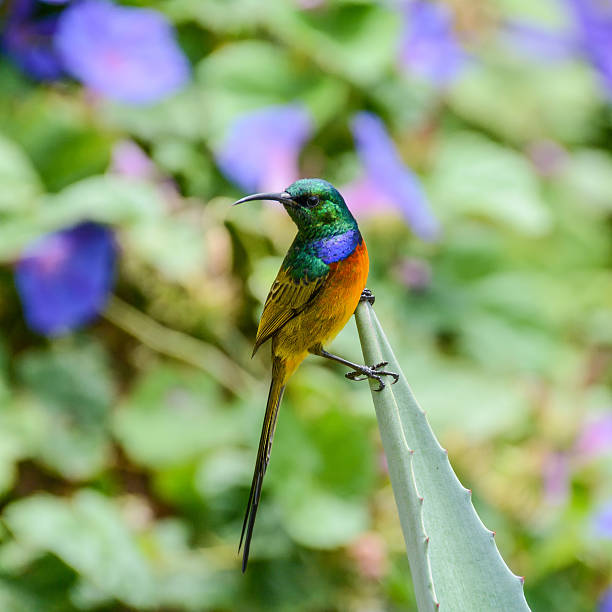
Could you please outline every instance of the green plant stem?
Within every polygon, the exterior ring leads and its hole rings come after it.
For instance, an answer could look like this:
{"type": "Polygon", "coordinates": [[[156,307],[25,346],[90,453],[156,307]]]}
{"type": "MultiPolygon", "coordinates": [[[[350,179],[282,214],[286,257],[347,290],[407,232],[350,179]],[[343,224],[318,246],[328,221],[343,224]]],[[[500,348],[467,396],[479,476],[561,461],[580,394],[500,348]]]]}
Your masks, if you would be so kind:
{"type": "Polygon", "coordinates": [[[256,383],[253,377],[230,359],[223,352],[213,345],[193,338],[183,333],[165,327],[117,297],[112,296],[103,315],[106,319],[150,348],[155,351],[194,366],[204,371],[226,388],[241,396],[248,397],[256,383]]]}

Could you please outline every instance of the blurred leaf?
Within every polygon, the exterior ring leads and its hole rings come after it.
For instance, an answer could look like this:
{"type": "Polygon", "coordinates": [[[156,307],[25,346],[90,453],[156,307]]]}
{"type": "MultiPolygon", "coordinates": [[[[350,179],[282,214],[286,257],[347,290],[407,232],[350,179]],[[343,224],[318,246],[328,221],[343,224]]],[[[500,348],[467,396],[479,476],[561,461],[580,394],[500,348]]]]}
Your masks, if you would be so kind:
{"type": "Polygon", "coordinates": [[[0,406],[8,399],[11,393],[7,373],[8,358],[9,352],[2,336],[0,336],[0,406]]]}
{"type": "Polygon", "coordinates": [[[367,529],[369,522],[367,508],[364,502],[344,499],[327,491],[303,484],[298,493],[293,487],[293,495],[289,496],[282,495],[281,502],[283,507],[284,523],[287,530],[294,540],[303,545],[315,548],[330,549],[347,544],[361,533],[367,529]]]}
{"type": "Polygon", "coordinates": [[[321,460],[316,475],[318,482],[336,494],[349,497],[366,495],[370,490],[374,482],[376,463],[376,456],[372,449],[371,436],[371,424],[369,420],[358,420],[345,412],[331,409],[327,411],[318,418],[308,423],[308,432],[312,441],[320,454],[321,460]]]}
{"type": "Polygon", "coordinates": [[[97,176],[88,178],[73,184],[57,194],[46,196],[34,216],[24,211],[0,226],[0,261],[16,257],[25,245],[43,234],[65,228],[86,220],[129,227],[162,215],[163,205],[158,192],[153,186],[146,183],[128,179],[108,176],[97,176]]]}
{"type": "Polygon", "coordinates": [[[186,280],[200,273],[203,267],[205,254],[203,233],[189,218],[171,217],[165,211],[166,207],[157,188],[148,183],[110,176],[88,178],[72,185],[56,195],[47,196],[36,216],[22,215],[0,227],[0,260],[13,258],[27,244],[42,234],[73,225],[85,219],[117,226],[123,229],[129,246],[142,258],[171,279],[186,280]]]}
{"type": "Polygon", "coordinates": [[[200,373],[161,367],[147,373],[115,413],[113,426],[115,434],[130,457],[140,464],[152,467],[160,467],[176,465],[195,459],[206,450],[234,442],[241,437],[241,430],[236,411],[223,406],[218,391],[211,381],[200,373]]]}
{"type": "Polygon", "coordinates": [[[436,202],[439,213],[448,219],[447,223],[451,223],[460,215],[471,215],[506,225],[522,233],[538,236],[546,233],[550,229],[552,221],[550,212],[540,195],[540,186],[531,168],[524,158],[515,152],[474,133],[458,133],[445,139],[440,147],[429,183],[432,201],[436,202]]]}
{"type": "Polygon", "coordinates": [[[438,104],[439,92],[427,83],[421,80],[404,78],[400,79],[389,77],[368,92],[373,98],[385,111],[385,116],[389,118],[390,123],[400,134],[405,130],[411,129],[417,130],[425,123],[430,120],[432,109],[438,104]]]}
{"type": "Polygon", "coordinates": [[[209,133],[212,127],[210,120],[202,111],[205,103],[204,92],[193,86],[188,86],[177,94],[156,104],[148,106],[132,106],[107,103],[100,109],[101,113],[105,120],[117,129],[126,131],[140,139],[152,141],[169,137],[177,137],[188,142],[203,138],[209,133]]]}
{"type": "Polygon", "coordinates": [[[41,552],[51,552],[59,557],[92,584],[108,599],[117,598],[128,604],[138,607],[150,605],[155,601],[155,583],[143,556],[113,503],[98,493],[90,490],[81,490],[70,500],[56,498],[46,494],[41,494],[13,503],[6,508],[4,516],[9,528],[18,540],[41,552]]]}
{"type": "Polygon", "coordinates": [[[605,309],[603,308],[594,310],[587,320],[587,336],[593,344],[612,345],[612,307],[605,309]]]}
{"type": "Polygon", "coordinates": [[[0,404],[0,495],[12,488],[18,472],[17,463],[35,453],[36,446],[41,436],[41,430],[44,426],[34,411],[30,409],[31,403],[22,402],[20,397],[3,398],[0,404]]]}
{"type": "Polygon", "coordinates": [[[160,606],[198,611],[204,609],[231,608],[242,577],[230,569],[223,571],[216,567],[216,560],[204,549],[193,549],[189,547],[190,534],[183,522],[175,519],[166,519],[156,523],[143,540],[157,580],[160,606]]]}
{"type": "Polygon", "coordinates": [[[599,95],[596,81],[587,67],[577,62],[569,62],[552,67],[545,63],[523,61],[512,64],[496,58],[496,52],[488,51],[476,69],[467,73],[451,90],[450,103],[455,112],[472,123],[512,143],[522,144],[541,139],[551,139],[572,144],[586,142],[591,132],[591,116],[597,108],[599,95]]]}
{"type": "Polygon", "coordinates": [[[380,79],[380,75],[391,69],[394,63],[400,24],[400,15],[379,3],[353,2],[333,3],[324,11],[297,11],[288,3],[279,6],[278,10],[271,12],[268,17],[268,25],[275,35],[281,40],[310,56],[324,72],[336,73],[363,87],[372,86],[380,79]]]}
{"type": "Polygon", "coordinates": [[[187,218],[182,219],[176,215],[161,219],[154,219],[142,222],[129,229],[127,236],[129,245],[136,255],[152,265],[168,280],[187,282],[192,279],[201,277],[205,266],[205,236],[202,228],[195,224],[187,218]]]}
{"type": "MultiPolygon", "coordinates": [[[[64,612],[74,612],[75,608],[70,603],[66,594],[61,588],[67,586],[63,576],[56,575],[53,571],[53,563],[56,566],[61,565],[59,561],[49,559],[47,563],[38,563],[37,572],[28,574],[28,580],[24,580],[21,576],[7,578],[0,580],[0,609],[10,612],[30,612],[34,610],[38,612],[56,612],[60,610],[64,612]],[[43,580],[40,575],[44,574],[43,580]]],[[[68,574],[68,570],[64,569],[63,575],[68,574]]]]}
{"type": "Polygon", "coordinates": [[[319,124],[328,121],[339,112],[346,102],[347,91],[345,86],[326,75],[317,74],[301,63],[292,62],[289,54],[273,44],[261,41],[243,41],[224,46],[204,59],[197,68],[197,79],[205,91],[207,112],[210,125],[212,143],[218,142],[230,122],[239,115],[263,106],[300,102],[306,105],[319,124]]]}
{"type": "Polygon", "coordinates": [[[73,343],[69,340],[65,342],[59,341],[49,350],[32,350],[24,354],[16,364],[19,377],[23,384],[40,399],[42,403],[73,419],[81,425],[98,424],[105,421],[115,394],[114,385],[105,353],[101,346],[92,342],[85,344],[73,343]]]}
{"type": "MultiPolygon", "coordinates": [[[[0,434],[0,496],[12,488],[17,475],[16,462],[24,455],[22,445],[4,432],[0,434]]],[[[0,424],[4,424],[3,414],[0,413],[0,424]]]]}
{"type": "Polygon", "coordinates": [[[42,423],[46,422],[45,435],[41,437],[36,453],[40,460],[69,480],[87,480],[99,474],[107,465],[111,456],[111,445],[107,432],[80,428],[60,417],[51,418],[48,413],[39,415],[42,423]]]}
{"type": "Polygon", "coordinates": [[[49,191],[56,192],[90,176],[94,176],[105,170],[109,165],[113,140],[112,136],[97,131],[77,128],[60,134],[50,134],[35,159],[41,174],[49,191]],[[75,159],[79,160],[78,164],[73,163],[75,159]]]}
{"type": "Polygon", "coordinates": [[[608,152],[592,149],[587,149],[574,152],[568,160],[560,179],[559,189],[567,198],[568,194],[580,209],[588,214],[589,209],[584,207],[585,204],[593,210],[609,213],[612,209],[612,155],[608,152]]]}
{"type": "Polygon", "coordinates": [[[179,22],[194,20],[202,26],[216,32],[237,33],[253,30],[267,13],[277,9],[283,0],[269,0],[263,3],[258,0],[169,0],[166,4],[165,9],[175,21],[179,22]]]}
{"type": "Polygon", "coordinates": [[[43,213],[46,221],[62,227],[83,219],[89,219],[97,222],[129,226],[148,220],[163,215],[164,206],[159,193],[153,185],[138,180],[112,176],[96,176],[74,183],[54,196],[48,196],[43,213]]]}
{"type": "Polygon", "coordinates": [[[195,477],[195,485],[203,498],[209,498],[224,493],[230,489],[249,481],[251,477],[253,458],[250,453],[241,452],[231,449],[222,448],[209,454],[202,462],[195,477]]]}
{"type": "Polygon", "coordinates": [[[30,612],[35,604],[35,599],[28,596],[28,594],[21,592],[16,588],[12,588],[9,584],[2,581],[0,584],[0,609],[1,609],[13,612],[30,612]]]}
{"type": "Polygon", "coordinates": [[[282,257],[272,256],[270,257],[260,257],[254,264],[254,269],[249,278],[249,289],[252,293],[260,301],[259,311],[258,316],[260,314],[269,291],[270,278],[274,278],[282,262],[282,257]]]}
{"type": "Polygon", "coordinates": [[[568,16],[564,15],[563,7],[558,4],[555,0],[542,0],[538,3],[534,3],[529,0],[497,0],[496,7],[505,17],[511,18],[522,19],[553,28],[561,28],[567,26],[568,16]]]}
{"type": "Polygon", "coordinates": [[[0,439],[4,453],[2,458],[6,463],[0,463],[0,470],[7,479],[4,483],[7,487],[13,484],[17,461],[28,459],[37,460],[69,480],[81,480],[90,478],[98,474],[105,466],[110,456],[110,441],[106,431],[100,424],[86,423],[78,423],[67,414],[31,395],[17,395],[5,410],[0,411],[0,424],[2,428],[0,439]]]}
{"type": "Polygon", "coordinates": [[[22,92],[18,95],[19,105],[0,99],[0,128],[23,146],[36,168],[48,190],[56,191],[65,187],[71,183],[101,172],[108,166],[114,135],[106,130],[94,120],[92,108],[80,98],[63,95],[41,88],[22,92]]]}
{"type": "Polygon", "coordinates": [[[167,137],[156,140],[152,153],[152,157],[162,171],[171,173],[179,178],[183,178],[185,182],[184,192],[185,196],[195,196],[207,199],[213,195],[213,190],[215,178],[212,160],[201,149],[200,143],[193,143],[177,138],[167,137]]]}
{"type": "Polygon", "coordinates": [[[460,338],[461,347],[485,368],[503,373],[520,371],[546,373],[558,371],[561,347],[555,338],[536,328],[511,322],[498,317],[479,313],[469,318],[460,338]]]}
{"type": "Polygon", "coordinates": [[[42,190],[42,186],[30,160],[17,144],[0,134],[0,213],[17,210],[31,210],[35,206],[42,190]]]}
{"type": "Polygon", "coordinates": [[[288,409],[279,418],[274,454],[271,462],[269,480],[281,504],[284,524],[290,535],[297,541],[308,546],[318,548],[332,548],[346,544],[368,527],[368,516],[365,498],[373,482],[375,463],[368,435],[369,425],[351,420],[337,411],[326,412],[305,426],[288,409]]]}
{"type": "MultiPolygon", "coordinates": [[[[568,325],[578,328],[588,322],[588,313],[601,308],[605,308],[609,302],[606,298],[612,288],[612,281],[605,271],[574,261],[572,266],[555,256],[555,272],[532,269],[494,273],[469,285],[469,293],[475,308],[477,304],[491,312],[505,317],[521,333],[525,327],[534,327],[547,332],[554,341],[563,341],[563,332],[568,330],[568,325]]],[[[581,256],[585,255],[586,249],[581,252],[581,256]]]]}
{"type": "Polygon", "coordinates": [[[19,431],[30,432],[23,440],[28,441],[30,452],[44,463],[69,479],[82,479],[91,477],[102,470],[108,458],[110,450],[107,428],[108,413],[115,394],[114,383],[102,348],[95,343],[81,344],[60,341],[49,350],[33,350],[25,353],[16,363],[17,371],[21,382],[36,399],[20,400],[19,431]]]}
{"type": "MultiPolygon", "coordinates": [[[[427,411],[433,427],[442,435],[446,432],[461,432],[474,442],[483,441],[494,436],[515,431],[528,418],[529,408],[525,392],[514,378],[488,372],[485,377],[479,370],[461,365],[450,360],[428,360],[421,357],[409,362],[411,373],[415,380],[414,387],[427,411]],[[449,390],[453,388],[452,403],[449,399],[449,390]],[[440,377],[444,378],[444,385],[439,384],[440,377]],[[495,406],[495,410],[491,410],[491,405],[495,406]],[[472,399],[478,397],[477,403],[472,399]]],[[[482,361],[493,358],[485,352],[480,352],[482,361]]],[[[486,347],[479,347],[479,351],[486,351],[486,347]]]]}

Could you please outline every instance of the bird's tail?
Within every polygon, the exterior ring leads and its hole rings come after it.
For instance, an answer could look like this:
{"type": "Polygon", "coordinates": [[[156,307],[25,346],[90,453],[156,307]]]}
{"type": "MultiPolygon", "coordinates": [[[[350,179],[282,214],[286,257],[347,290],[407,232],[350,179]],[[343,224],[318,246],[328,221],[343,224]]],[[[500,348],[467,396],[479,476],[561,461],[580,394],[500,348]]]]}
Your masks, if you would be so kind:
{"type": "Polygon", "coordinates": [[[240,551],[244,540],[244,548],[242,566],[242,571],[246,571],[252,534],[261,493],[263,480],[269,460],[270,453],[280,404],[288,376],[284,361],[276,357],[273,361],[272,377],[256,461],[252,483],[243,524],[239,548],[240,551]]]}

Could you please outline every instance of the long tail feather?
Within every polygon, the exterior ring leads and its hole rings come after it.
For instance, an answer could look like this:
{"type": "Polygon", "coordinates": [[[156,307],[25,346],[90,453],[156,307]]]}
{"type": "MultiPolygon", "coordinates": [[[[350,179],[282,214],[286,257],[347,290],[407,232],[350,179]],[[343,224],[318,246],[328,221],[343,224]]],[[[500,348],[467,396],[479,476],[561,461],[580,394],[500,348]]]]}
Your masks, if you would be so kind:
{"type": "Polygon", "coordinates": [[[261,493],[263,480],[269,461],[273,438],[280,404],[285,387],[284,367],[280,360],[275,359],[273,364],[272,379],[267,402],[254,472],[252,483],[243,524],[239,547],[239,552],[244,540],[244,547],[242,565],[242,572],[245,572],[247,566],[251,540],[257,511],[261,493]]]}

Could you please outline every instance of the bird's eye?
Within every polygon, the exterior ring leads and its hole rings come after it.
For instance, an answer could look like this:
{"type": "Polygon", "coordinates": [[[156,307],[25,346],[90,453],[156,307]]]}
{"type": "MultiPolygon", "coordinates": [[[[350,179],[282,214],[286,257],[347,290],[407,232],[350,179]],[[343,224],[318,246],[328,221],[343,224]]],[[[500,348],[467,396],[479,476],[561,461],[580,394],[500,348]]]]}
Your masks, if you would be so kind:
{"type": "Polygon", "coordinates": [[[309,207],[313,207],[317,205],[319,203],[319,199],[318,196],[312,195],[307,197],[307,204],[309,207]]]}

